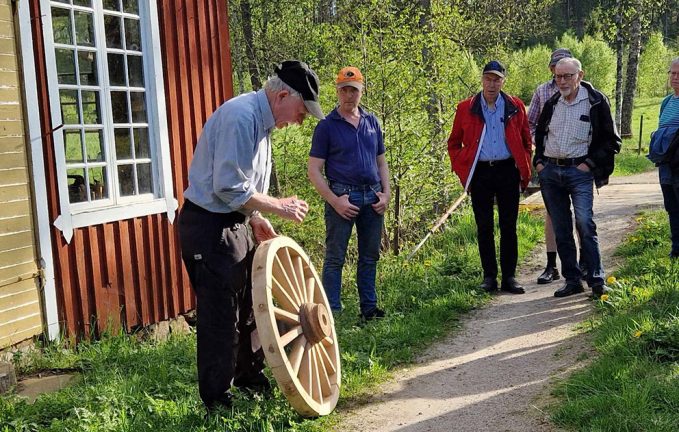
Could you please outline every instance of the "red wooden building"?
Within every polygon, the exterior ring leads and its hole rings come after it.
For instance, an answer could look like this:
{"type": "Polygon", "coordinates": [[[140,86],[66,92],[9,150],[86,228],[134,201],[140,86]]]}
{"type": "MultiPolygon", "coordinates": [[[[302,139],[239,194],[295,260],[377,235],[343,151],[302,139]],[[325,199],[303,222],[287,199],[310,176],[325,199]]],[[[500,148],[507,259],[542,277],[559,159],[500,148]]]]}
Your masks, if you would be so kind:
{"type": "Polygon", "coordinates": [[[188,168],[197,139],[208,116],[232,94],[227,5],[225,0],[22,0],[15,3],[22,64],[27,137],[30,154],[38,258],[41,265],[44,325],[53,339],[62,331],[72,335],[96,334],[107,326],[129,329],[172,318],[193,309],[195,304],[181,260],[174,221],[186,187],[188,168]]]}

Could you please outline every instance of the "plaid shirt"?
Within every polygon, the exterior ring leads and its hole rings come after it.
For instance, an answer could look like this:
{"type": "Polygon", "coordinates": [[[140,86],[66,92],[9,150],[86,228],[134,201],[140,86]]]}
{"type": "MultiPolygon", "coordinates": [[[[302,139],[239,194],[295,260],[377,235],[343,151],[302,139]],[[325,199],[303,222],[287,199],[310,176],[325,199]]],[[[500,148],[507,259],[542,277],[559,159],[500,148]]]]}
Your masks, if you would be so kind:
{"type": "Polygon", "coordinates": [[[533,95],[529,106],[528,117],[529,129],[534,143],[535,137],[535,130],[537,126],[539,118],[546,101],[559,91],[554,78],[550,81],[542,84],[538,86],[533,95]]]}
{"type": "Polygon", "coordinates": [[[567,102],[561,96],[555,106],[545,143],[544,155],[553,158],[574,158],[587,155],[592,135],[590,113],[591,106],[587,90],[579,85],[579,91],[572,103],[567,102]]]}

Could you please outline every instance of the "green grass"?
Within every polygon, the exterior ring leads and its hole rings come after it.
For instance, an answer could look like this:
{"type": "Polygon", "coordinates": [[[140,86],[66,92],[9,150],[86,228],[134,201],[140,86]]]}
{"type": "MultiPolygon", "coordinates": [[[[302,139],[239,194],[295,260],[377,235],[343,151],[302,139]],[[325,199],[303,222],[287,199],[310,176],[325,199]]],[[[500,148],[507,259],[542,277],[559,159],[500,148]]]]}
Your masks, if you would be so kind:
{"type": "MultiPolygon", "coordinates": [[[[134,336],[110,335],[93,342],[84,342],[73,349],[67,342],[48,346],[39,353],[15,357],[16,368],[23,374],[51,368],[74,368],[80,373],[74,385],[55,393],[42,395],[32,406],[14,395],[0,396],[0,431],[202,431],[225,430],[254,431],[327,431],[338,419],[336,415],[314,420],[301,419],[290,407],[278,389],[270,396],[256,397],[237,393],[233,410],[207,420],[197,393],[195,355],[195,336],[191,334],[164,342],[138,341],[134,336]]],[[[397,366],[412,362],[425,348],[451,331],[463,313],[484,304],[490,297],[475,288],[481,277],[474,222],[470,209],[466,208],[447,223],[445,231],[432,237],[412,261],[407,261],[407,253],[383,256],[378,268],[378,292],[382,306],[389,312],[387,318],[362,325],[358,318],[358,303],[354,281],[355,256],[346,266],[343,299],[346,307],[336,324],[341,350],[342,366],[342,387],[339,407],[361,403],[397,366]]],[[[519,225],[520,255],[525,256],[542,236],[542,224],[539,217],[521,211],[519,225]]]]}
{"type": "Polygon", "coordinates": [[[632,137],[623,139],[623,145],[620,153],[616,158],[616,165],[612,176],[622,176],[635,174],[645,172],[654,168],[654,165],[644,156],[647,154],[651,133],[657,129],[660,105],[662,98],[645,98],[641,99],[637,98],[635,102],[635,108],[633,112],[632,123],[632,137]],[[643,128],[641,128],[640,120],[643,115],[643,128]],[[641,131],[641,149],[639,145],[640,129],[641,131]]]}
{"type": "Polygon", "coordinates": [[[554,392],[561,401],[552,408],[552,419],[559,425],[576,430],[599,431],[679,431],[679,262],[669,260],[669,233],[666,212],[657,212],[639,217],[640,229],[623,243],[618,252],[626,261],[609,284],[615,290],[607,300],[597,302],[597,314],[586,324],[592,328],[598,355],[593,363],[560,384],[554,392]]]}

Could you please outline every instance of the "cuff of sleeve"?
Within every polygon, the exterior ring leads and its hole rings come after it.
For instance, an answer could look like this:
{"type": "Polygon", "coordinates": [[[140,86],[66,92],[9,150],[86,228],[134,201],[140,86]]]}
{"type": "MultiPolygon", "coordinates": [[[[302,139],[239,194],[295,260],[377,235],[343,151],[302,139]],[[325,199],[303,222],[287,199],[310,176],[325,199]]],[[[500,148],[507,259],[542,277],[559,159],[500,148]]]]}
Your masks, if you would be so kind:
{"type": "Polygon", "coordinates": [[[255,187],[249,184],[249,189],[242,191],[234,191],[224,192],[224,191],[217,193],[219,197],[227,206],[231,212],[239,211],[243,211],[244,214],[248,215],[250,212],[242,208],[248,200],[254,195],[255,191],[255,187]]]}
{"type": "Polygon", "coordinates": [[[534,160],[533,166],[536,167],[540,164],[544,165],[544,163],[542,159],[538,159],[534,160]]]}
{"type": "Polygon", "coordinates": [[[591,169],[592,169],[596,167],[596,165],[592,159],[588,158],[583,162],[591,169]]]}

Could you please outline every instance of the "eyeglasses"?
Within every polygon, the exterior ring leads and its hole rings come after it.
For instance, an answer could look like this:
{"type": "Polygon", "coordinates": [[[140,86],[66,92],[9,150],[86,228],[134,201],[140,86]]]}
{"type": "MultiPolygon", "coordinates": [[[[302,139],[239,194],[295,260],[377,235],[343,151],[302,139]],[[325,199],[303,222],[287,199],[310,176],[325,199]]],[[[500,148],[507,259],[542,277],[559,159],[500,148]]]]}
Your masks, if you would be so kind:
{"type": "Polygon", "coordinates": [[[557,80],[557,81],[562,79],[566,81],[570,80],[570,79],[577,74],[574,73],[570,73],[566,74],[562,74],[554,75],[555,80],[557,80]]]}
{"type": "Polygon", "coordinates": [[[679,76],[679,71],[668,71],[668,75],[672,75],[670,76],[675,77],[679,76]]]}

